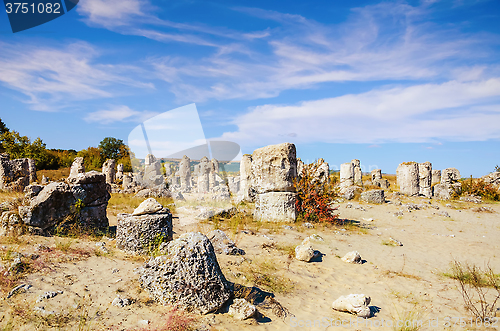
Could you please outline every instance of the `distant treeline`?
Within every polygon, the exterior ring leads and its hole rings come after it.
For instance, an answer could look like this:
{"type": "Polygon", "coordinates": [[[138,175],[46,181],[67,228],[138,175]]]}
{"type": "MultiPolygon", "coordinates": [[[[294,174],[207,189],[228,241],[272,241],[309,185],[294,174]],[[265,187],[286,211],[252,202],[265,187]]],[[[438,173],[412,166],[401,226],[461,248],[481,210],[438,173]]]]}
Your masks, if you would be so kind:
{"type": "Polygon", "coordinates": [[[18,132],[8,129],[4,122],[0,119],[0,153],[8,153],[12,159],[23,158],[30,158],[35,160],[37,170],[49,170],[70,167],[75,157],[83,157],[87,171],[94,170],[101,170],[103,163],[108,159],[115,159],[118,163],[123,163],[125,172],[132,172],[131,157],[131,153],[129,149],[123,142],[123,140],[110,137],[106,137],[99,143],[98,147],[89,147],[81,151],[56,149],[47,149],[45,144],[39,137],[32,141],[29,137],[23,136],[18,132]]]}

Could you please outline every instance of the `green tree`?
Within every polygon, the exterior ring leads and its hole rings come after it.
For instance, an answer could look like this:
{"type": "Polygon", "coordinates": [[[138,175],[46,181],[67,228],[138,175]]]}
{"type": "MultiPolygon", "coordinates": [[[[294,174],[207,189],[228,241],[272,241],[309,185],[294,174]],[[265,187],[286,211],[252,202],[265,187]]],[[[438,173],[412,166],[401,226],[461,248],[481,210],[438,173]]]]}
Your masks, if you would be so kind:
{"type": "Polygon", "coordinates": [[[8,131],[0,135],[0,143],[2,152],[8,153],[12,159],[27,158],[35,159],[36,168],[40,170],[43,169],[58,169],[58,158],[47,151],[46,146],[40,138],[35,139],[33,142],[26,136],[21,136],[17,131],[8,131]]]}
{"type": "Polygon", "coordinates": [[[9,131],[9,130],[5,124],[0,117],[0,134],[3,134],[9,131]]]}
{"type": "Polygon", "coordinates": [[[123,147],[124,145],[123,140],[111,137],[106,137],[100,142],[98,147],[100,148],[104,159],[113,159],[117,160],[124,156],[120,154],[124,152],[123,147]]]}

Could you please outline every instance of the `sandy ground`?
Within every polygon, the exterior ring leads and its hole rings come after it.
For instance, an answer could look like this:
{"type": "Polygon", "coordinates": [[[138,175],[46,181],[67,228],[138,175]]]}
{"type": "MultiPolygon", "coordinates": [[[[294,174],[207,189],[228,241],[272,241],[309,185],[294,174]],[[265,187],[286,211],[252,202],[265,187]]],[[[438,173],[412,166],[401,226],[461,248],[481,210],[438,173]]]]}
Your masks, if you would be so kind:
{"type": "MultiPolygon", "coordinates": [[[[227,232],[246,253],[244,256],[218,256],[221,269],[229,280],[249,286],[242,268],[249,261],[268,261],[276,266],[272,276],[287,279],[288,293],[276,293],[275,298],[290,312],[286,318],[277,317],[270,309],[258,308],[262,315],[257,320],[237,321],[225,314],[208,314],[201,322],[214,330],[334,330],[339,328],[357,330],[394,330],[391,326],[407,316],[407,312],[414,312],[413,320],[422,322],[421,330],[470,330],[482,328],[470,327],[470,316],[463,307],[463,301],[454,281],[441,275],[448,270],[452,261],[468,262],[483,266],[487,263],[498,273],[500,269],[500,204],[476,204],[461,202],[440,202],[435,200],[401,198],[403,205],[390,204],[378,205],[356,202],[339,203],[339,217],[353,221],[357,226],[338,228],[317,226],[311,230],[293,223],[293,229],[274,231],[263,227],[257,232],[248,231],[236,233],[227,232]],[[368,320],[358,320],[355,315],[333,311],[331,305],[339,296],[362,292],[371,298],[371,306],[376,315],[368,320]],[[283,252],[272,247],[283,245],[295,245],[311,234],[318,234],[324,241],[312,240],[314,248],[324,254],[320,261],[307,263],[293,259],[283,252]],[[339,258],[354,250],[359,251],[364,264],[347,264],[339,258]],[[422,209],[409,211],[404,205],[410,201],[421,205],[422,209]],[[464,317],[468,326],[453,326],[454,318],[464,317]],[[495,212],[477,212],[473,209],[482,206],[490,208],[495,212]],[[391,238],[399,240],[404,246],[386,245],[391,238]],[[451,320],[451,328],[445,325],[447,318],[451,320]],[[403,211],[403,216],[393,216],[398,211],[403,211]],[[442,216],[442,212],[448,213],[450,217],[442,216]]],[[[142,320],[156,321],[166,309],[149,300],[147,294],[139,288],[134,270],[142,264],[142,259],[127,257],[113,246],[115,241],[104,239],[111,253],[82,260],[57,264],[51,272],[31,274],[25,281],[33,286],[26,292],[0,303],[1,311],[14,302],[30,307],[39,306],[48,311],[59,312],[84,306],[93,318],[89,329],[99,328],[121,330],[139,327],[142,320]],[[133,303],[123,308],[110,305],[117,296],[132,299],[133,303]],[[64,291],[55,297],[36,303],[36,299],[46,291],[64,291]]],[[[200,222],[194,218],[199,212],[193,207],[178,208],[174,221],[174,238],[185,232],[196,231],[207,233],[214,229],[212,224],[200,222]]],[[[43,243],[50,247],[54,245],[55,238],[33,237],[26,251],[36,243],[43,243]]],[[[95,242],[77,240],[72,247],[89,247],[95,250],[95,242]]],[[[110,217],[111,225],[116,225],[116,218],[110,217]]]]}

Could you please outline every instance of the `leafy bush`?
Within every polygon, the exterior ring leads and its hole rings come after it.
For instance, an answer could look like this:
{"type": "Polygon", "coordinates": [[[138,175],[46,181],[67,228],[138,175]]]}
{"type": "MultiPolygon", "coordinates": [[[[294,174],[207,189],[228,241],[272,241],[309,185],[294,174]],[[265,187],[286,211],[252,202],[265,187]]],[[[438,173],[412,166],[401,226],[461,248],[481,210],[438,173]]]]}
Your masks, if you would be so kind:
{"type": "Polygon", "coordinates": [[[298,215],[297,219],[312,222],[317,222],[340,223],[335,212],[339,208],[332,206],[335,200],[338,196],[337,190],[335,186],[335,181],[331,180],[320,180],[317,175],[319,168],[319,164],[313,163],[308,165],[304,165],[302,172],[298,178],[294,180],[294,186],[297,193],[296,207],[298,215]]]}
{"type": "Polygon", "coordinates": [[[473,179],[472,176],[468,179],[462,180],[462,195],[469,195],[480,196],[487,200],[500,201],[500,190],[491,184],[487,183],[482,179],[473,179]]]}

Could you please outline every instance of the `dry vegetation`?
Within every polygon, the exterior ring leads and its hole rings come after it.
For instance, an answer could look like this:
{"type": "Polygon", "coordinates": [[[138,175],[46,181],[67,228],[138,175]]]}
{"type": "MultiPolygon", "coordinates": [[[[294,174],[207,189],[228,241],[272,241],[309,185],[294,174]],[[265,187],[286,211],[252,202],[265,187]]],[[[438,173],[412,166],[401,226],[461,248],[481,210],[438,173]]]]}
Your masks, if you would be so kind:
{"type": "Polygon", "coordinates": [[[42,176],[48,177],[50,180],[55,181],[63,180],[67,178],[69,176],[70,172],[70,167],[66,167],[68,168],[62,168],[54,170],[38,170],[37,173],[37,180],[40,182],[42,180],[42,176]]]}

